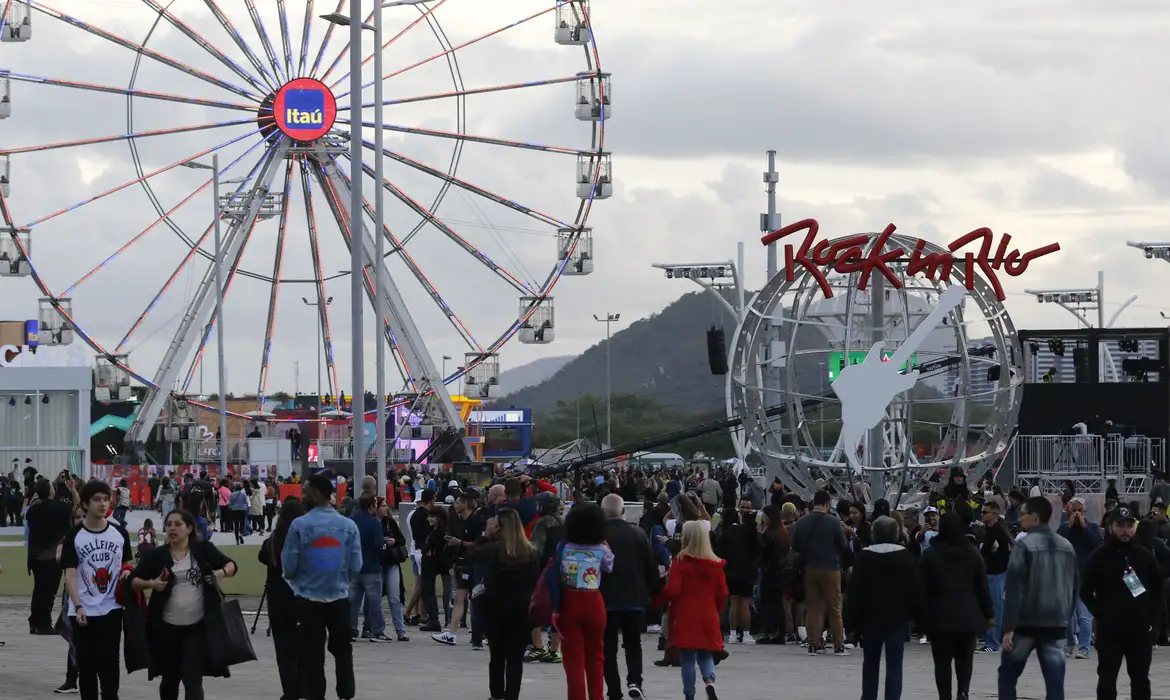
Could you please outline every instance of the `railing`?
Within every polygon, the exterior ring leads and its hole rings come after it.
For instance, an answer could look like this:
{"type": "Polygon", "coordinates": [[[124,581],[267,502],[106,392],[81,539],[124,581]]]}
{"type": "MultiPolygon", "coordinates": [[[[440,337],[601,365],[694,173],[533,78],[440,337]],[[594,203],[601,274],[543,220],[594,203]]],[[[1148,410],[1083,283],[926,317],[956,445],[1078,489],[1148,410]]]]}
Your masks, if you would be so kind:
{"type": "Polygon", "coordinates": [[[1045,488],[1071,480],[1078,491],[1102,492],[1112,480],[1120,493],[1137,493],[1144,489],[1155,464],[1160,468],[1165,459],[1166,442],[1163,438],[1129,437],[1114,434],[1105,436],[1093,435],[1018,435],[1010,454],[1016,481],[1045,488]]]}

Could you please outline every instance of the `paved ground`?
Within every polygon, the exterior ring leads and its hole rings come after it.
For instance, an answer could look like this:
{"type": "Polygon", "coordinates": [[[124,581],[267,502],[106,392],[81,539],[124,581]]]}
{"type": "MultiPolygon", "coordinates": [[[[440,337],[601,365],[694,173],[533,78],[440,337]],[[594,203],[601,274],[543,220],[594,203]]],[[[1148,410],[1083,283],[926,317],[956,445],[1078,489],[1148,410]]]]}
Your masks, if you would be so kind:
{"type": "MultiPolygon", "coordinates": [[[[425,635],[415,634],[411,642],[380,645],[358,643],[355,650],[358,698],[368,700],[392,696],[396,700],[432,700],[437,697],[474,699],[487,697],[486,652],[472,652],[465,642],[454,648],[439,647],[425,635]]],[[[832,700],[857,698],[860,688],[860,654],[841,659],[830,656],[808,657],[799,646],[732,646],[732,656],[717,668],[720,696],[726,700],[763,700],[781,697],[832,700]]],[[[0,598],[0,638],[8,642],[0,651],[0,698],[48,698],[63,679],[65,646],[60,638],[27,635],[27,601],[0,598]]],[[[232,679],[207,679],[207,700],[273,699],[280,695],[271,643],[265,636],[263,619],[253,640],[260,661],[234,668],[232,679]]],[[[914,644],[907,650],[905,700],[934,700],[937,696],[933,684],[928,647],[914,644]]],[[[564,697],[564,675],[559,665],[526,665],[522,697],[548,699],[564,697]]],[[[658,657],[652,637],[643,638],[647,661],[645,688],[650,700],[683,697],[678,669],[658,669],[648,662],[658,657]]],[[[1067,685],[1068,700],[1089,700],[1095,697],[1095,662],[1070,661],[1067,685]]],[[[993,698],[997,657],[978,655],[972,698],[993,698]]],[[[152,700],[157,697],[157,683],[148,683],[143,673],[123,677],[122,700],[152,700]]],[[[1156,695],[1170,696],[1170,650],[1155,651],[1153,687],[1156,695]]],[[[1043,698],[1043,686],[1034,661],[1020,683],[1020,699],[1043,698]]],[[[244,609],[254,611],[256,601],[247,600],[244,609]]],[[[1128,697],[1126,681],[1120,697],[1128,697]]]]}

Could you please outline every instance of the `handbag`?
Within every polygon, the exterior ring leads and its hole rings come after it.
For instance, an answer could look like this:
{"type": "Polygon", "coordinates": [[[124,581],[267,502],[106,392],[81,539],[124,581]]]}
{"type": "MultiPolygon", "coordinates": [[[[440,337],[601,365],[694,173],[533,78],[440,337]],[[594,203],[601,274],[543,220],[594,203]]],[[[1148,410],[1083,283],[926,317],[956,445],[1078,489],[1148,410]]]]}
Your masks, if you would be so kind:
{"type": "Polygon", "coordinates": [[[239,601],[234,599],[226,600],[221,595],[216,614],[209,616],[205,622],[211,669],[222,669],[258,659],[251,644],[250,638],[239,601]]]}

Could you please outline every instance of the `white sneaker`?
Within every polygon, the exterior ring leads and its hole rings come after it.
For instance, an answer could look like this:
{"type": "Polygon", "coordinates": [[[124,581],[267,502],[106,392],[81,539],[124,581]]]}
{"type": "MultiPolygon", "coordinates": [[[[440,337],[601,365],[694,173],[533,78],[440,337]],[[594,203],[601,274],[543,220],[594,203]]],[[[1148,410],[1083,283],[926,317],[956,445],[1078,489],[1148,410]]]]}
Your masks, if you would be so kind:
{"type": "Polygon", "coordinates": [[[746,644],[750,644],[754,643],[753,637],[747,632],[745,632],[742,643],[746,644]]]}
{"type": "Polygon", "coordinates": [[[652,624],[647,627],[647,634],[657,634],[661,633],[662,629],[661,625],[656,624],[652,624]]]}
{"type": "Polygon", "coordinates": [[[929,643],[928,639],[926,635],[921,635],[918,642],[921,645],[925,645],[929,643]]]}
{"type": "Polygon", "coordinates": [[[727,634],[726,645],[736,644],[736,637],[734,632],[727,634]]]}
{"type": "Polygon", "coordinates": [[[452,646],[456,645],[457,641],[455,635],[448,632],[441,633],[430,635],[433,640],[441,644],[452,646]]]}
{"type": "Polygon", "coordinates": [[[635,684],[628,684],[627,693],[632,700],[645,700],[646,697],[641,688],[635,684]]]}

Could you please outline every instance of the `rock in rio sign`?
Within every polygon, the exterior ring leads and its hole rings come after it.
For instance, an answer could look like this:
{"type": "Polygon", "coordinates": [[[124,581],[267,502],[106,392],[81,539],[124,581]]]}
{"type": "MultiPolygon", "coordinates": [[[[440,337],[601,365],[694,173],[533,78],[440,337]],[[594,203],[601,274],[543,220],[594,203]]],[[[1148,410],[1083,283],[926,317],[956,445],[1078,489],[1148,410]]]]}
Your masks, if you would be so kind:
{"type": "Polygon", "coordinates": [[[896,229],[895,224],[889,224],[873,243],[868,254],[863,250],[873,237],[868,234],[850,236],[831,242],[827,240],[815,241],[820,226],[815,219],[804,219],[763,236],[762,244],[769,245],[796,232],[808,231],[798,249],[789,244],[784,247],[784,269],[788,282],[795,281],[795,266],[800,266],[817,281],[825,297],[832,297],[833,293],[823,269],[829,267],[839,273],[859,272],[858,287],[864,291],[873,272],[881,273],[894,288],[902,288],[902,281],[887,265],[897,262],[906,262],[906,275],[924,273],[929,280],[949,281],[952,267],[959,261],[965,266],[964,285],[973,290],[977,272],[987,279],[999,302],[1005,301],[1005,293],[998,277],[999,270],[1009,276],[1023,275],[1032,260],[1061,250],[1059,244],[1054,243],[1023,253],[1016,249],[1008,251],[1012,236],[1004,233],[993,253],[994,233],[987,227],[974,230],[950,242],[945,253],[927,253],[925,240],[919,239],[909,257],[902,247],[886,251],[885,245],[896,229]],[[978,252],[968,251],[958,259],[956,252],[975,241],[981,242],[978,252]]]}

